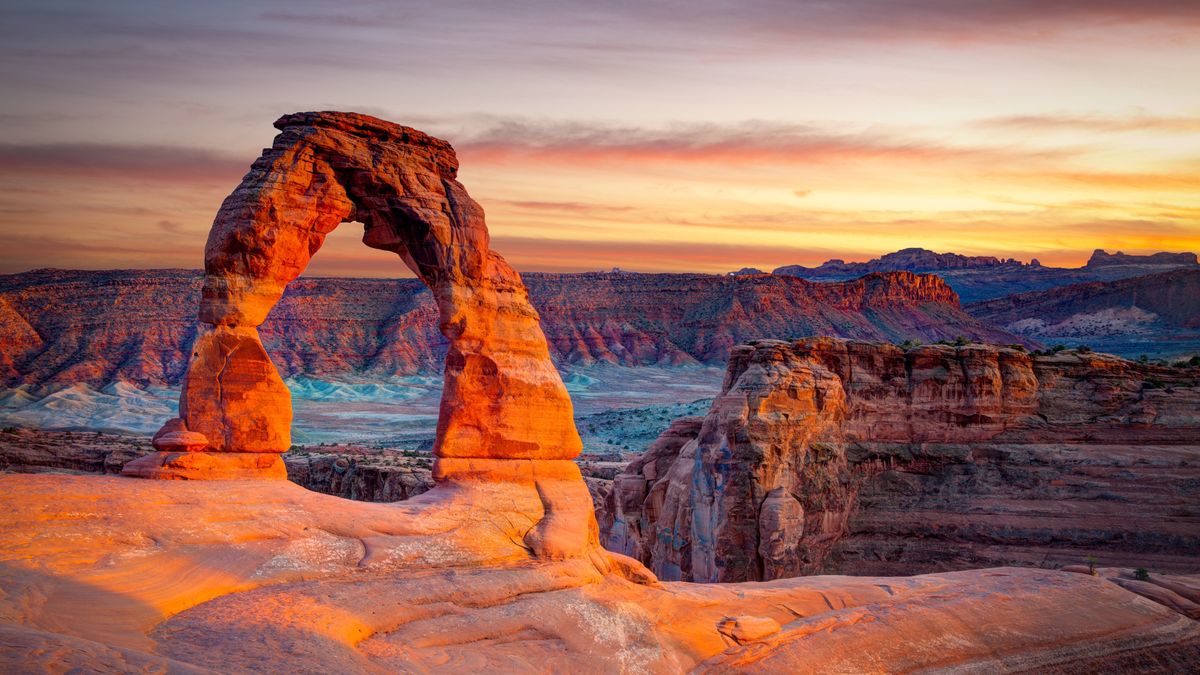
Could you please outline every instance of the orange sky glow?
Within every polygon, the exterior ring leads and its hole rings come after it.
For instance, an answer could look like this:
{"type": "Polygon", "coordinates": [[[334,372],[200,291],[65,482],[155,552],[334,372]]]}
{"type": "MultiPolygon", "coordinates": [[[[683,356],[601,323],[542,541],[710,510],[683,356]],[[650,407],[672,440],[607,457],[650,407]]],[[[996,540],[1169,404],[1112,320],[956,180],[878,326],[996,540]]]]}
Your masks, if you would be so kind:
{"type": "MultiPolygon", "coordinates": [[[[201,267],[204,237],[219,204],[274,134],[270,122],[283,113],[307,109],[359,110],[450,139],[459,152],[462,182],[486,210],[495,248],[522,271],[630,270],[715,272],[868,258],[909,246],[1078,266],[1097,248],[1130,252],[1200,250],[1200,9],[1192,3],[1047,2],[994,2],[967,9],[959,2],[844,3],[690,3],[615,4],[611,11],[574,3],[458,3],[398,11],[396,3],[213,3],[203,8],[166,8],[150,3],[16,3],[3,11],[0,124],[0,274],[36,268],[201,267]]],[[[407,276],[398,259],[360,245],[361,227],[351,223],[338,229],[307,271],[314,275],[407,276]]]]}

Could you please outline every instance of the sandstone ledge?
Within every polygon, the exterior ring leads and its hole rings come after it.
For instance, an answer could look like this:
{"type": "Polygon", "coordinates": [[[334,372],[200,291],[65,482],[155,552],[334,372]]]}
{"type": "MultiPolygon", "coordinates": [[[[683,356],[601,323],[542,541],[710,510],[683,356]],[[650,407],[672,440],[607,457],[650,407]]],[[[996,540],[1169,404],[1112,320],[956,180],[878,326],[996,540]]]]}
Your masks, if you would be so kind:
{"type": "Polygon", "coordinates": [[[1200,664],[1200,623],[1139,597],[1100,577],[1040,570],[1005,568],[902,578],[812,577],[746,584],[635,584],[579,559],[534,562],[522,551],[519,535],[532,524],[497,525],[528,508],[505,506],[519,495],[497,484],[436,491],[399,504],[367,504],[311,493],[285,481],[172,482],[64,475],[0,475],[0,562],[0,669],[10,672],[55,671],[74,667],[122,671],[403,672],[668,672],[752,669],[795,672],[940,670],[1069,672],[1117,667],[1183,671],[1200,664]],[[724,633],[741,622],[740,643],[724,633]]]}

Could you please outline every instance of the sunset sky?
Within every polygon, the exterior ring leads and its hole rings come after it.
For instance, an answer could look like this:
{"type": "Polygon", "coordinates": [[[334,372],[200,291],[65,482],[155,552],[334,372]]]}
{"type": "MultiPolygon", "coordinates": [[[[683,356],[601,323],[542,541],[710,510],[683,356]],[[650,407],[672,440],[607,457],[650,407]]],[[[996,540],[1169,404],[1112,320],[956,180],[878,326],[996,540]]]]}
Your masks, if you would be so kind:
{"type": "MultiPolygon", "coordinates": [[[[1076,266],[1095,249],[1200,251],[1200,1],[959,0],[749,1],[342,2],[3,1],[0,18],[0,274],[36,268],[200,267],[206,233],[218,206],[274,135],[271,122],[285,112],[336,109],[369,113],[445,137],[459,150],[462,182],[486,210],[494,245],[519,270],[723,271],[837,259],[860,260],[909,246],[1076,266]]],[[[313,261],[310,275],[397,276],[406,273],[395,257],[360,245],[361,226],[343,226],[313,261]]]]}

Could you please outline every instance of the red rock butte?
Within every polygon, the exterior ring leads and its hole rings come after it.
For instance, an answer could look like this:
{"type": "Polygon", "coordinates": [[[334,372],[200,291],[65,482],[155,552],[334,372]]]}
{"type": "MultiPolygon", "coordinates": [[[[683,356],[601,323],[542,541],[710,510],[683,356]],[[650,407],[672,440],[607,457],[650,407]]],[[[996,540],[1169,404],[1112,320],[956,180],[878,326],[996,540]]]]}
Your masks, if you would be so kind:
{"type": "Polygon", "coordinates": [[[582,449],[567,392],[551,361],[538,316],[517,273],[490,246],[483,210],[456,179],[458,160],[450,144],[408,127],[353,113],[325,112],[287,115],[274,122],[280,133],[218,210],[205,250],[205,277],[199,314],[202,327],[196,340],[182,388],[179,419],[169,421],[154,438],[160,452],[127,467],[126,475],[154,478],[286,478],[280,454],[290,447],[291,396],[263,347],[257,331],[290,282],[300,275],[329,233],[342,223],[356,219],[365,225],[364,244],[396,253],[431,290],[440,314],[440,329],[450,342],[444,369],[444,389],[434,451],[441,474],[517,471],[512,466],[487,460],[571,460],[582,449]]]}

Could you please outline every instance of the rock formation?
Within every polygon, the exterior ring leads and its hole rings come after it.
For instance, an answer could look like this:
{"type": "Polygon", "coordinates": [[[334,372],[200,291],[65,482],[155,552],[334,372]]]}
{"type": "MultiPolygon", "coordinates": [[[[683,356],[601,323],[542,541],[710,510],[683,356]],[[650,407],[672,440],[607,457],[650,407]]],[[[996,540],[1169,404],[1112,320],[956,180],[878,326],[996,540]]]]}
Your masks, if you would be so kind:
{"type": "Polygon", "coordinates": [[[534,311],[518,275],[490,248],[482,209],[456,180],[458,162],[449,144],[406,127],[360,115],[343,113],[302,113],[283,117],[274,124],[281,132],[219,209],[205,249],[205,277],[198,316],[203,325],[193,346],[180,400],[180,417],[157,435],[162,452],[129,465],[126,474],[146,477],[287,476],[278,454],[290,447],[291,397],[260,341],[257,328],[336,226],[351,219],[364,223],[366,245],[396,253],[430,289],[439,311],[441,331],[449,341],[435,455],[455,461],[441,463],[444,471],[476,472],[478,459],[568,460],[582,448],[573,425],[570,400],[553,366],[534,311]],[[166,432],[201,433],[207,440],[207,453],[180,452],[163,444],[166,432]],[[271,453],[268,460],[252,453],[271,453]]]}
{"type": "Polygon", "coordinates": [[[1189,266],[1194,267],[1200,265],[1196,254],[1189,252],[1161,252],[1145,255],[1129,254],[1119,251],[1114,254],[1108,254],[1104,249],[1096,249],[1086,264],[1086,267],[1121,266],[1130,265],[1166,265],[1189,266]]]}
{"type": "Polygon", "coordinates": [[[827,339],[762,341],[735,349],[722,391],[706,418],[680,420],[616,479],[600,513],[603,543],[611,549],[638,558],[662,578],[707,581],[765,580],[811,573],[904,574],[995,565],[1064,565],[1094,555],[1107,564],[1150,567],[1162,571],[1200,572],[1200,369],[1178,369],[1139,364],[1102,354],[1065,352],[1042,356],[990,345],[928,346],[904,350],[891,345],[827,339]]]}
{"type": "Polygon", "coordinates": [[[967,256],[955,253],[939,253],[921,248],[907,248],[864,262],[846,262],[840,259],[831,259],[817,267],[811,268],[800,265],[783,266],[775,269],[774,274],[804,277],[811,274],[818,276],[847,275],[856,276],[873,272],[898,271],[940,271],[958,269],[971,269],[1009,267],[1019,267],[1023,264],[1012,258],[1002,260],[993,256],[967,256]]]}

